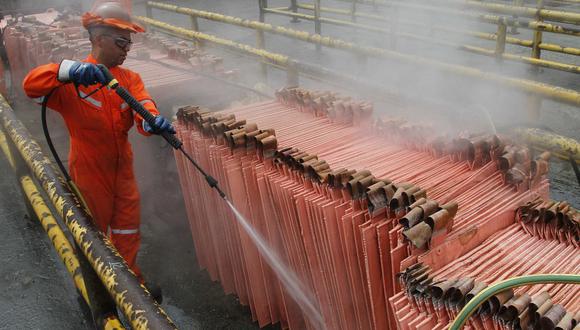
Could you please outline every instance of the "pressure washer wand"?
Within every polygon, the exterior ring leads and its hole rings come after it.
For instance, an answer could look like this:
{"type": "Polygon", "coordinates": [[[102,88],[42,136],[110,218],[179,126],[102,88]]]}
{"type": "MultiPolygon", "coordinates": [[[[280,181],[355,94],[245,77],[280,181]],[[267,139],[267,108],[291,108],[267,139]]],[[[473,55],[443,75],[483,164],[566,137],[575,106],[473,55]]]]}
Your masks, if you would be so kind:
{"type": "MultiPolygon", "coordinates": [[[[123,87],[119,83],[114,77],[105,65],[99,64],[97,65],[103,73],[107,81],[106,84],[109,88],[113,89],[122,99],[152,127],[155,127],[155,116],[145,109],[141,103],[139,102],[123,87]]],[[[210,175],[205,172],[197,163],[183,148],[183,143],[173,134],[165,131],[160,134],[174,149],[179,149],[193,165],[204,177],[209,186],[215,189],[224,200],[227,200],[225,193],[220,188],[218,185],[218,181],[210,175]]]]}

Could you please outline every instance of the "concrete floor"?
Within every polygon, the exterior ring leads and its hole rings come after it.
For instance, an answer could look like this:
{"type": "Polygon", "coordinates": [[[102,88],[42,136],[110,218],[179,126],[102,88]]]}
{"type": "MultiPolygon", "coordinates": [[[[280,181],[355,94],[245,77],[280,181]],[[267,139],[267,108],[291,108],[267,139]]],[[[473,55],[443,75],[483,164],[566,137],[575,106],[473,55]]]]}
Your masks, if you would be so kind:
{"type": "MultiPolygon", "coordinates": [[[[252,322],[249,309],[240,305],[235,297],[224,295],[219,283],[212,282],[205,271],[198,268],[171,152],[160,140],[132,135],[131,139],[135,149],[136,168],[142,199],[142,222],[143,243],[139,259],[144,274],[147,278],[160,284],[164,291],[163,307],[181,329],[254,329],[258,326],[252,322]]],[[[40,226],[25,217],[26,211],[14,179],[11,175],[2,175],[0,179],[0,221],[5,227],[0,232],[0,257],[5,266],[0,267],[0,329],[82,329],[90,327],[68,275],[53,251],[40,226]]],[[[359,68],[348,54],[324,48],[319,54],[313,45],[291,41],[282,37],[268,36],[266,41],[269,48],[309,63],[320,63],[325,66],[377,79],[383,72],[373,74],[372,60],[367,68],[359,68]]],[[[171,105],[189,103],[204,105],[217,109],[242,96],[239,92],[203,80],[197,85],[187,86],[177,99],[175,95],[154,95],[165,113],[170,113],[171,105]]],[[[540,123],[553,129],[559,133],[580,139],[580,116],[577,109],[545,101],[540,123]]],[[[171,3],[252,19],[258,19],[257,0],[220,1],[210,0],[178,0],[171,3]]],[[[556,161],[551,166],[552,198],[570,200],[575,207],[580,207],[580,191],[568,164],[556,161]]],[[[210,49],[210,51],[225,57],[226,68],[240,68],[246,84],[253,85],[259,81],[258,66],[254,61],[228,52],[210,49]]],[[[226,25],[201,20],[201,31],[227,37],[243,43],[255,45],[255,32],[245,29],[233,29],[226,25]]],[[[39,130],[39,113],[36,105],[26,102],[15,105],[19,116],[40,142],[44,140],[39,130]]],[[[580,80],[575,75],[545,69],[541,79],[579,90],[580,80]]],[[[375,38],[366,38],[344,28],[323,26],[323,33],[363,43],[373,43],[375,38]]],[[[66,155],[67,145],[66,134],[56,117],[51,117],[50,126],[60,154],[66,155]]],[[[287,17],[268,15],[267,22],[313,32],[313,22],[290,23],[287,17]]],[[[189,17],[155,11],[155,17],[185,27],[189,27],[189,17]]],[[[284,74],[273,69],[269,75],[269,83],[274,89],[284,85],[284,74]]],[[[304,79],[300,82],[308,87],[332,89],[327,85],[304,79]]],[[[0,171],[10,173],[5,159],[0,156],[0,171]]],[[[388,113],[397,111],[379,103],[378,110],[388,113]]],[[[143,4],[136,3],[135,14],[144,14],[143,4]]],[[[272,6],[286,5],[289,1],[270,1],[272,6]]],[[[410,81],[394,81],[399,88],[410,81]]],[[[503,108],[492,113],[499,120],[503,108]]],[[[445,95],[442,101],[454,101],[453,96],[445,95]]],[[[466,61],[487,62],[467,56],[466,61]]],[[[463,117],[474,118],[475,114],[461,113],[463,117]]],[[[344,6],[337,2],[332,2],[333,6],[344,6]]],[[[521,74],[528,74],[526,70],[519,70],[521,74]]],[[[422,45],[413,45],[417,50],[422,45]]],[[[522,110],[514,107],[513,112],[522,110]]],[[[435,54],[437,50],[427,49],[435,54]]]]}

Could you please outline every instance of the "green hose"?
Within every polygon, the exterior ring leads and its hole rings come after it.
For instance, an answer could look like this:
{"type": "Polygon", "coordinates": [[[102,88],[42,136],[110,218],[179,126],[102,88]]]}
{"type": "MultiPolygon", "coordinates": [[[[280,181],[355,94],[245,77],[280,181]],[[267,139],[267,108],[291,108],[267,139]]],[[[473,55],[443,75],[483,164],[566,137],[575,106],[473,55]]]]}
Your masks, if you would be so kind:
{"type": "Polygon", "coordinates": [[[568,274],[538,274],[536,275],[529,275],[513,278],[500,282],[489,287],[482,291],[478,294],[466,304],[449,328],[451,330],[458,330],[462,328],[471,315],[480,305],[493,296],[498,293],[518,286],[538,284],[549,283],[567,283],[580,284],[580,275],[568,274]]]}

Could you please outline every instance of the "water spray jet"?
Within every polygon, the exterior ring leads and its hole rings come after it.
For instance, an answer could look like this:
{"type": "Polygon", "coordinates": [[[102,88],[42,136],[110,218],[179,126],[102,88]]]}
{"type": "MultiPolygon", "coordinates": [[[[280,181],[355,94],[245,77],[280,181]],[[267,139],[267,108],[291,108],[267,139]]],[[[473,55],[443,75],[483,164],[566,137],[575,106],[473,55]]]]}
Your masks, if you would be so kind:
{"type": "MultiPolygon", "coordinates": [[[[209,186],[217,191],[219,195],[225,202],[233,213],[238,222],[252,240],[259,252],[279,278],[288,293],[295,301],[308,318],[312,326],[318,329],[324,329],[324,323],[321,315],[314,303],[312,298],[308,296],[305,289],[296,275],[287,267],[281,262],[281,258],[267,245],[261,236],[248,222],[240,212],[227,197],[223,190],[219,187],[218,182],[215,178],[210,175],[182,148],[183,144],[176,136],[168,132],[162,132],[160,135],[175,149],[180,151],[189,161],[202,175],[209,186]]],[[[99,64],[98,66],[104,74],[107,80],[105,85],[112,89],[137,113],[154,128],[155,123],[155,117],[148,111],[123,87],[118,82],[111,73],[106,66],[99,64]]]]}

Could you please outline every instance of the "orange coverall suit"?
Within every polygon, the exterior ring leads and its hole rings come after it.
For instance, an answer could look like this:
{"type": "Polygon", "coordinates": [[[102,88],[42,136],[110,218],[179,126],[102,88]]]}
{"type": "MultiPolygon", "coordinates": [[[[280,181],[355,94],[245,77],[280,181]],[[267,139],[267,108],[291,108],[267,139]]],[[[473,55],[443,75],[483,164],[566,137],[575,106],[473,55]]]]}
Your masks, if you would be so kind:
{"type": "MultiPolygon", "coordinates": [[[[141,117],[133,113],[126,103],[112,90],[105,87],[83,100],[78,96],[73,83],[61,83],[57,78],[59,64],[47,64],[33,69],[26,77],[23,83],[23,87],[27,95],[39,102],[54,89],[46,106],[62,114],[70,135],[70,144],[69,167],[71,176],[83,195],[98,228],[105,233],[110,229],[110,236],[114,245],[127,262],[130,268],[141,278],[140,270],[135,263],[140,243],[140,199],[133,170],[133,156],[131,146],[128,140],[128,132],[135,120],[139,132],[144,135],[150,135],[143,130],[141,117]]],[[[159,114],[139,75],[132,71],[118,66],[110,69],[114,77],[149,111],[155,115],[159,114]]],[[[88,87],[78,86],[79,94],[84,97],[101,86],[94,85],[88,87]]],[[[89,55],[85,62],[96,63],[95,59],[89,55]]]]}

